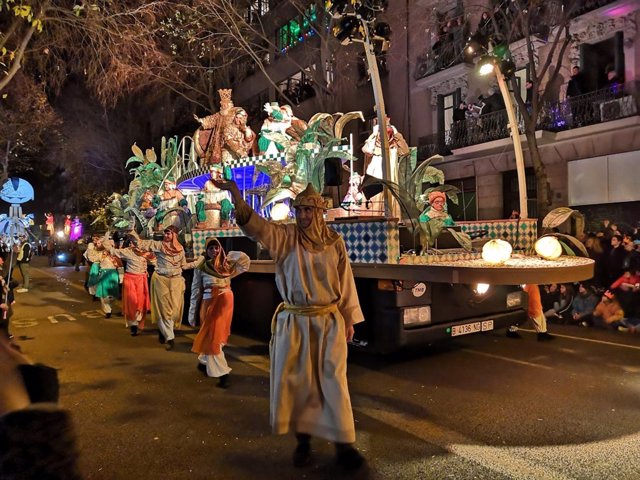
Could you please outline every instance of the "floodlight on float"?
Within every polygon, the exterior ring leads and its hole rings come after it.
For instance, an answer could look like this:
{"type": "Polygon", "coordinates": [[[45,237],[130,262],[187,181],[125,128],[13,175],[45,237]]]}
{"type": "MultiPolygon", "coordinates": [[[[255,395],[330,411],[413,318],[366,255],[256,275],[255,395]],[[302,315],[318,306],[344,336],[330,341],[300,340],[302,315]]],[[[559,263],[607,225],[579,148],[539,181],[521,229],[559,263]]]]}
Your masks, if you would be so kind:
{"type": "Polygon", "coordinates": [[[479,283],[474,287],[474,292],[478,295],[483,295],[489,291],[490,285],[488,284],[483,283],[479,283]]]}
{"type": "Polygon", "coordinates": [[[58,231],[57,233],[56,231],[56,236],[59,238],[63,238],[65,235],[63,231],[58,231]]]}
{"type": "Polygon", "coordinates": [[[482,76],[488,75],[493,72],[495,68],[495,63],[494,65],[495,59],[491,56],[485,55],[480,58],[478,65],[478,73],[482,76]]]}
{"type": "Polygon", "coordinates": [[[506,241],[499,239],[493,239],[484,244],[482,251],[482,257],[486,262],[494,264],[501,264],[508,260],[511,256],[512,250],[512,246],[506,241]]]}
{"type": "Polygon", "coordinates": [[[558,259],[562,254],[563,249],[558,239],[552,236],[545,236],[537,240],[534,246],[536,253],[545,259],[552,260],[558,259]]]}
{"type": "Polygon", "coordinates": [[[289,206],[283,203],[277,203],[272,207],[270,215],[272,220],[277,221],[282,221],[288,218],[290,211],[289,206]]]}

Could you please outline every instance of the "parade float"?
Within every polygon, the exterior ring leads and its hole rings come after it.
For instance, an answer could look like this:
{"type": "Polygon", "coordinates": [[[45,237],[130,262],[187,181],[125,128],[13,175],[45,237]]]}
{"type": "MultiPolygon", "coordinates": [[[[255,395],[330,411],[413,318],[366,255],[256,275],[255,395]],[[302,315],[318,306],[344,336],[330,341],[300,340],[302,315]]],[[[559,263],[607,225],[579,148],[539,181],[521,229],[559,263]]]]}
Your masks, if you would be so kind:
{"type": "MultiPolygon", "coordinates": [[[[446,211],[446,201],[457,202],[457,189],[445,183],[443,172],[437,168],[438,156],[420,161],[395,128],[386,128],[394,157],[391,179],[377,178],[381,144],[379,130],[374,131],[362,150],[369,158],[362,173],[354,170],[355,153],[352,142],[342,136],[347,123],[363,118],[359,111],[346,114],[315,114],[308,122],[294,117],[289,106],[265,105],[266,120],[259,134],[248,128],[246,110],[233,104],[230,90],[221,90],[219,112],[197,120],[200,125],[192,137],[162,139],[159,159],[152,148],[144,152],[134,144],[134,155],[126,162],[134,177],[126,194],[113,194],[104,212],[111,229],[135,230],[150,239],[171,224],[179,228],[186,248],[194,257],[203,253],[206,238],[217,237],[227,250],[242,250],[252,258],[251,271],[235,280],[236,301],[234,326],[263,336],[269,333],[271,314],[280,300],[274,283],[275,266],[258,244],[244,237],[235,223],[233,207],[226,193],[218,190],[210,179],[220,177],[235,180],[248,203],[262,216],[278,222],[295,222],[289,203],[310,182],[321,193],[327,184],[345,184],[346,194],[327,209],[326,222],[344,237],[367,322],[357,327],[355,345],[376,352],[387,352],[411,345],[419,346],[441,339],[502,328],[526,321],[526,296],[519,285],[569,282],[592,278],[593,262],[584,256],[584,249],[573,237],[556,233],[539,237],[536,219],[491,220],[454,223],[446,211]],[[349,180],[339,180],[343,171],[349,180]]],[[[572,216],[572,210],[558,212],[544,225],[549,231],[572,216]]]]}

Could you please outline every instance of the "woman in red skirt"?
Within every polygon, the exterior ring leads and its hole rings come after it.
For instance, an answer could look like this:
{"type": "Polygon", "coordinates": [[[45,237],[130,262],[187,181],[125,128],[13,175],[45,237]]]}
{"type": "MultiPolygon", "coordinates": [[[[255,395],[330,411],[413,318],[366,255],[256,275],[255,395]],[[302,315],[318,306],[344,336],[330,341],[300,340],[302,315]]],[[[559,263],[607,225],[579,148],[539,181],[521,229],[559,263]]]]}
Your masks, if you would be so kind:
{"type": "Polygon", "coordinates": [[[198,354],[198,369],[204,372],[209,376],[219,379],[218,386],[225,389],[230,385],[229,376],[231,369],[228,365],[222,349],[227,342],[230,330],[233,314],[234,299],[230,284],[232,278],[248,270],[250,263],[249,257],[242,252],[230,251],[227,256],[217,238],[209,238],[206,242],[206,260],[195,270],[191,290],[191,298],[189,314],[189,323],[195,327],[195,319],[199,304],[200,329],[194,341],[192,351],[198,354]]]}

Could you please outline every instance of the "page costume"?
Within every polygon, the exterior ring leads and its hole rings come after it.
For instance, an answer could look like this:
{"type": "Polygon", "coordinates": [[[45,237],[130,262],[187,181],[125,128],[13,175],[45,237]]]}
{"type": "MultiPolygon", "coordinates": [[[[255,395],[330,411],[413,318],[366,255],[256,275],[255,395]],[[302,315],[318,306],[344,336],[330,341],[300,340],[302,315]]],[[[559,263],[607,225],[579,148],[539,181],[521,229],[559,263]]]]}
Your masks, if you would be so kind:
{"type": "Polygon", "coordinates": [[[295,199],[294,206],[314,206],[314,220],[306,230],[293,224],[273,224],[260,217],[244,202],[236,205],[236,218],[244,233],[267,248],[276,263],[276,284],[283,301],[274,315],[270,348],[271,363],[270,418],[274,433],[283,434],[290,431],[321,437],[334,442],[355,443],[355,428],[346,375],[347,346],[345,329],[364,320],[359,304],[355,283],[344,241],[336,232],[324,224],[322,199],[310,186],[295,199]]]}
{"type": "Polygon", "coordinates": [[[153,252],[157,260],[157,265],[151,279],[151,291],[150,295],[151,305],[151,317],[152,323],[157,323],[161,334],[167,341],[175,339],[174,328],[180,328],[183,314],[184,301],[185,281],[181,270],[193,268],[203,260],[199,258],[190,263],[186,261],[184,250],[177,238],[177,228],[172,226],[167,227],[174,233],[172,242],[148,240],[138,240],[138,249],[153,252]]]}
{"type": "MultiPolygon", "coordinates": [[[[222,347],[228,342],[233,314],[234,298],[231,288],[231,279],[247,271],[250,265],[250,258],[243,252],[231,251],[226,255],[221,246],[219,253],[215,259],[207,258],[194,272],[189,313],[189,323],[194,326],[199,302],[200,329],[194,341],[192,351],[199,354],[198,359],[199,363],[206,366],[207,375],[216,378],[226,375],[232,370],[228,366],[222,347]]],[[[215,243],[220,245],[217,239],[212,238],[207,240],[206,248],[215,243]]]]}
{"type": "Polygon", "coordinates": [[[147,312],[150,308],[150,297],[148,283],[147,260],[155,261],[154,253],[141,251],[133,247],[123,249],[110,249],[111,254],[117,257],[125,262],[125,271],[123,285],[123,294],[122,298],[123,308],[123,312],[127,327],[135,326],[142,330],[144,329],[147,312]]]}

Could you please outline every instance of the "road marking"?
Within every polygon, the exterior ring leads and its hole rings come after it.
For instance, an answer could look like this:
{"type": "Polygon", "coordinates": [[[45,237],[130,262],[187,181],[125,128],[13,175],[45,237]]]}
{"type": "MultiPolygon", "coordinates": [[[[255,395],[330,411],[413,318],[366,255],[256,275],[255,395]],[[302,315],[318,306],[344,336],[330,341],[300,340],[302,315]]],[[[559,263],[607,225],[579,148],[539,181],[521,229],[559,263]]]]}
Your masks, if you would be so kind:
{"type": "Polygon", "coordinates": [[[76,321],[76,318],[68,314],[64,313],[58,313],[60,314],[51,315],[47,317],[49,321],[53,324],[56,324],[60,322],[56,319],[56,317],[60,317],[65,318],[70,321],[76,321]]]}
{"type": "MultiPolygon", "coordinates": [[[[622,343],[613,342],[602,340],[593,339],[575,336],[560,334],[554,332],[553,336],[581,341],[594,343],[613,346],[632,349],[640,350],[640,346],[630,345],[622,343]]],[[[533,330],[519,328],[519,330],[526,332],[537,333],[533,330]]]]}
{"type": "Polygon", "coordinates": [[[34,318],[30,317],[26,318],[12,318],[11,321],[11,326],[17,328],[27,328],[34,327],[38,325],[38,321],[34,318]]]}
{"type": "Polygon", "coordinates": [[[504,356],[483,352],[472,349],[464,348],[459,349],[465,352],[496,359],[502,360],[507,362],[514,363],[526,366],[544,369],[549,370],[553,370],[556,368],[540,364],[519,360],[512,358],[504,356]]]}

